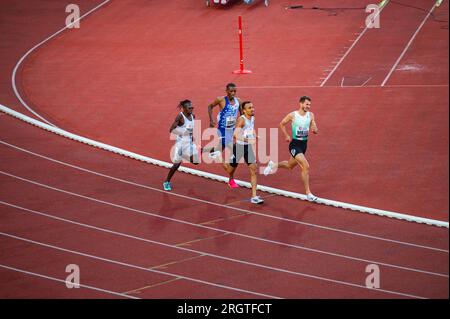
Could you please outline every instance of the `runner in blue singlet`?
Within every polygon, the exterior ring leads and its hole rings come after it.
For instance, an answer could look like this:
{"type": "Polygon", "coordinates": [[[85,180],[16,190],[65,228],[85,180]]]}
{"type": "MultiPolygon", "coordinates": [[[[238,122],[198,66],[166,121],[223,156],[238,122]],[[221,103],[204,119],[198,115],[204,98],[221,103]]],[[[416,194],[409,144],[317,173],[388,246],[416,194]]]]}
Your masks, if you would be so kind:
{"type": "MultiPolygon", "coordinates": [[[[203,149],[202,152],[211,152],[211,157],[218,157],[220,154],[219,148],[223,153],[225,147],[229,147],[231,151],[233,144],[233,135],[237,118],[241,112],[241,100],[236,96],[236,86],[233,82],[226,85],[226,96],[217,97],[212,103],[208,105],[208,112],[210,120],[210,127],[215,127],[216,124],[213,118],[213,109],[217,106],[219,106],[219,112],[217,116],[217,132],[221,142],[219,145],[212,149],[203,149]]],[[[234,182],[233,177],[230,180],[230,187],[234,188],[239,187],[234,182]]]]}
{"type": "Polygon", "coordinates": [[[214,122],[213,115],[213,109],[217,106],[219,106],[219,112],[217,116],[217,125],[219,138],[221,139],[222,152],[226,146],[231,145],[233,142],[232,138],[234,130],[236,124],[236,120],[240,112],[240,108],[241,100],[237,97],[235,97],[236,93],[236,85],[232,83],[228,83],[226,87],[226,91],[227,95],[216,98],[215,101],[208,106],[208,112],[210,120],[210,127],[214,127],[216,123],[214,122]]]}

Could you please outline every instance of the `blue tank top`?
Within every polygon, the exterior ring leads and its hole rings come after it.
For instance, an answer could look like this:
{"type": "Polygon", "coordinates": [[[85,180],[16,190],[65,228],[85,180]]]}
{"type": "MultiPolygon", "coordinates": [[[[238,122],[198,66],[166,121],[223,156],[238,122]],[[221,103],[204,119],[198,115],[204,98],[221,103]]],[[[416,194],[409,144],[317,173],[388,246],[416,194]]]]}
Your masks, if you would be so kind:
{"type": "Polygon", "coordinates": [[[235,104],[231,105],[229,99],[228,101],[228,97],[225,97],[225,102],[226,102],[225,106],[219,113],[217,118],[218,122],[218,128],[230,128],[234,129],[239,110],[239,103],[237,99],[238,98],[234,98],[235,104]]]}

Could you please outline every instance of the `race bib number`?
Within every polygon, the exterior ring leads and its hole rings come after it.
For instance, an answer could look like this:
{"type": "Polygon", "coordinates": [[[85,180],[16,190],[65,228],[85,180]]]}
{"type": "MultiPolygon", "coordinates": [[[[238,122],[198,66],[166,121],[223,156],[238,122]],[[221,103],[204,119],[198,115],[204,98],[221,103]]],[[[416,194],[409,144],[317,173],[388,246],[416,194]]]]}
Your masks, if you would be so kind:
{"type": "Polygon", "coordinates": [[[187,124],[186,127],[186,132],[189,134],[193,134],[193,124],[187,124]]]}
{"type": "Polygon", "coordinates": [[[230,117],[226,117],[226,120],[225,125],[227,128],[232,127],[234,127],[236,122],[236,118],[232,116],[228,116],[230,117]]]}
{"type": "Polygon", "coordinates": [[[304,138],[308,137],[309,133],[309,130],[305,130],[301,128],[298,128],[296,132],[296,137],[299,138],[304,138]]]}
{"type": "Polygon", "coordinates": [[[254,139],[254,137],[253,130],[251,129],[246,129],[248,130],[244,130],[243,135],[244,138],[250,139],[254,139]]]}

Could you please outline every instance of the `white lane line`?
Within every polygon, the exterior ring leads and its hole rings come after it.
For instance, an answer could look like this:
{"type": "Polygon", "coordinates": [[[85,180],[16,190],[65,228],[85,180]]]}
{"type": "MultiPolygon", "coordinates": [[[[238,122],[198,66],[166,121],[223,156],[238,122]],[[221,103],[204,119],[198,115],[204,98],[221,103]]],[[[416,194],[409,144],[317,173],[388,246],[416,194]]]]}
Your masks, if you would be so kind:
{"type": "Polygon", "coordinates": [[[18,89],[16,85],[16,78],[17,72],[20,66],[23,62],[31,53],[44,44],[61,33],[65,30],[70,26],[76,23],[82,19],[98,9],[110,1],[111,0],[106,0],[83,15],[71,23],[45,39],[27,51],[17,63],[14,68],[12,73],[11,80],[13,90],[16,96],[22,105],[29,111],[37,117],[53,127],[57,127],[56,126],[33,110],[24,100],[20,94],[18,89]]]}
{"type": "MultiPolygon", "coordinates": [[[[4,106],[0,104],[0,111],[4,112],[23,121],[58,135],[92,146],[127,157],[154,165],[166,168],[171,168],[174,164],[148,157],[93,140],[56,128],[4,106]]],[[[390,211],[362,206],[323,198],[318,198],[314,203],[355,211],[413,222],[441,227],[449,228],[449,223],[444,221],[430,219],[412,215],[390,211]]],[[[294,192],[258,184],[257,189],[263,192],[280,195],[306,201],[308,200],[306,195],[294,192]]],[[[180,172],[186,173],[221,182],[228,182],[228,177],[223,176],[183,166],[179,168],[180,172]]],[[[236,179],[236,183],[244,187],[251,188],[251,183],[236,179]]]]}
{"type": "MultiPolygon", "coordinates": [[[[291,85],[287,86],[243,86],[238,89],[294,89],[309,88],[313,89],[317,88],[326,89],[341,88],[341,85],[333,85],[323,87],[311,85],[291,85]]],[[[393,84],[391,85],[385,85],[384,88],[415,88],[420,87],[427,88],[438,87],[447,88],[450,84],[393,84]]],[[[363,88],[380,88],[380,85],[368,85],[363,88]]],[[[357,88],[361,88],[361,86],[347,86],[345,87],[357,88]]]]}
{"type": "Polygon", "coordinates": [[[409,246],[447,253],[449,253],[448,250],[411,243],[364,234],[313,224],[285,218],[247,210],[227,205],[200,199],[179,194],[175,192],[167,192],[160,189],[145,185],[114,177],[64,162],[27,150],[0,140],[0,144],[4,145],[37,157],[75,169],[98,176],[137,187],[146,189],[193,201],[228,209],[251,214],[258,216],[280,220],[287,222],[290,222],[324,230],[342,233],[349,235],[394,243],[396,244],[409,246]]]}
{"type": "MultiPolygon", "coordinates": [[[[350,40],[348,41],[353,41],[352,45],[349,48],[336,65],[333,69],[328,75],[325,80],[321,83],[320,87],[323,87],[326,83],[336,71],[345,59],[363,36],[367,31],[368,29],[368,25],[366,25],[366,26],[363,30],[355,40],[350,40]]],[[[374,18],[375,19],[380,15],[384,8],[390,4],[386,4],[378,11],[374,18]]]]}
{"type": "Polygon", "coordinates": [[[387,82],[408,50],[416,37],[436,7],[434,3],[432,7],[415,32],[406,46],[399,57],[396,61],[388,74],[381,84],[383,88],[387,82]]]}
{"type": "MultiPolygon", "coordinates": [[[[91,198],[86,198],[88,199],[118,208],[149,216],[155,217],[190,226],[219,232],[225,235],[233,235],[254,240],[268,243],[302,250],[314,253],[326,255],[338,258],[347,259],[352,261],[361,262],[368,264],[376,264],[391,268],[420,273],[428,275],[449,278],[449,275],[407,267],[376,261],[364,259],[326,251],[306,247],[258,237],[236,232],[229,231],[218,228],[211,227],[204,224],[197,224],[181,220],[131,208],[108,202],[98,200],[91,198]]],[[[49,218],[56,219],[60,218],[53,215],[43,213],[30,210],[20,206],[0,200],[0,204],[1,204],[19,209],[32,213],[42,215],[49,218]]]]}
{"type": "Polygon", "coordinates": [[[371,77],[365,81],[361,86],[362,87],[363,87],[374,77],[371,77]]]}
{"type": "MultiPolygon", "coordinates": [[[[0,263],[0,268],[2,268],[21,273],[26,274],[32,276],[38,277],[53,281],[60,282],[65,284],[67,282],[64,280],[48,276],[25,270],[1,264],[0,263]]],[[[140,299],[140,298],[108,290],[103,289],[88,285],[80,284],[79,285],[79,286],[87,289],[101,292],[130,299],[140,299]]],[[[1,236],[2,235],[5,234],[0,232],[1,236]]]]}
{"type": "MultiPolygon", "coordinates": [[[[250,294],[262,297],[276,299],[280,299],[282,298],[269,295],[232,287],[220,284],[212,283],[207,281],[201,280],[186,276],[178,275],[164,271],[148,268],[143,267],[114,260],[80,252],[40,242],[6,233],[0,231],[0,235],[11,238],[41,246],[69,253],[102,261],[126,267],[140,270],[169,276],[194,282],[216,287],[250,294]]],[[[90,228],[96,228],[91,226],[92,227],[86,226],[90,228]]],[[[72,222],[76,224],[78,223],[72,222]]]]}
{"type": "MultiPolygon", "coordinates": [[[[332,283],[342,285],[358,288],[380,291],[390,294],[405,296],[414,298],[427,299],[424,297],[416,296],[399,292],[381,289],[372,289],[365,286],[352,283],[309,274],[287,270],[240,260],[203,252],[183,247],[168,244],[155,241],[126,234],[102,228],[86,224],[81,223],[35,211],[24,208],[16,207],[22,210],[29,211],[42,215],[46,215],[50,218],[57,219],[72,224],[120,236],[137,240],[162,246],[190,252],[228,261],[255,267],[288,274],[332,283]]],[[[147,270],[166,274],[168,273],[153,269],[145,269],[147,270]]],[[[171,274],[173,276],[183,278],[182,276],[171,274]]],[[[0,235],[6,235],[4,233],[0,232],[0,235]]],[[[100,259],[104,260],[104,258],[97,257],[100,259]]],[[[271,298],[277,298],[276,296],[271,298]]],[[[51,246],[46,244],[45,244],[47,246],[51,246]]]]}
{"type": "MultiPolygon", "coordinates": [[[[423,87],[447,87],[450,85],[448,84],[408,84],[410,85],[404,84],[394,84],[390,85],[385,85],[385,87],[394,88],[398,87],[402,88],[406,88],[423,87]]],[[[376,86],[371,86],[374,87],[378,87],[376,86]]]]}

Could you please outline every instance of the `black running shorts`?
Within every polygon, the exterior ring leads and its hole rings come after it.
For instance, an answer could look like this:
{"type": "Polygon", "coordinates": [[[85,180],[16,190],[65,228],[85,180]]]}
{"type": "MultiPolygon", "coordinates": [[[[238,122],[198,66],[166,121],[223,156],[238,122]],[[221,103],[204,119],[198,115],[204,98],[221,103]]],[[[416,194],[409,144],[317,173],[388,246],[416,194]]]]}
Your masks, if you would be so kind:
{"type": "Polygon", "coordinates": [[[233,144],[233,153],[231,157],[230,158],[230,165],[233,167],[237,167],[239,162],[243,156],[246,164],[249,165],[255,163],[256,163],[256,158],[252,145],[233,144]]]}
{"type": "Polygon", "coordinates": [[[290,142],[289,146],[289,150],[292,157],[294,158],[299,154],[305,154],[307,149],[307,140],[298,140],[294,139],[290,142]]]}

